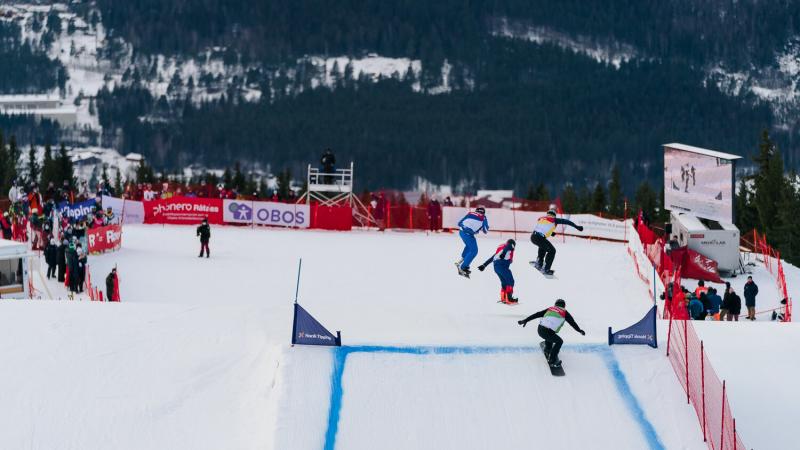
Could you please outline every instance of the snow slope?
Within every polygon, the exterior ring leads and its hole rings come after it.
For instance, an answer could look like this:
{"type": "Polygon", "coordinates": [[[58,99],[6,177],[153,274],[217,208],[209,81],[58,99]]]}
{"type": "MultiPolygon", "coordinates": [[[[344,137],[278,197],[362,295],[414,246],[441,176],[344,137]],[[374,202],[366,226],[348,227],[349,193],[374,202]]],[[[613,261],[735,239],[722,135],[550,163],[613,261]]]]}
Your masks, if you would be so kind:
{"type": "MultiPolygon", "coordinates": [[[[490,268],[469,280],[456,276],[453,262],[462,250],[459,238],[451,234],[306,231],[213,227],[210,259],[197,258],[198,247],[192,226],[125,226],[122,251],[90,258],[91,273],[98,282],[116,264],[121,278],[122,304],[57,301],[0,302],[0,325],[5,332],[3,353],[14,370],[0,373],[0,385],[15,387],[2,393],[1,426],[14,428],[0,433],[0,448],[261,448],[286,449],[434,448],[439,449],[528,448],[539,443],[550,448],[705,449],[693,409],[687,404],[663,349],[605,346],[607,327],[621,328],[639,320],[651,305],[647,287],[633,274],[632,262],[623,245],[576,239],[557,240],[556,279],[547,280],[527,266],[536,249],[521,234],[513,268],[522,305],[510,307],[496,303],[500,283],[490,268]],[[552,379],[538,350],[535,326],[519,327],[516,321],[562,297],[587,336],[563,329],[565,379],[552,379]],[[288,346],[297,258],[304,257],[299,301],[329,328],[342,330],[346,350],[288,346]]],[[[509,235],[480,236],[481,261],[509,235]]],[[[658,332],[663,346],[665,326],[658,332]]]]}

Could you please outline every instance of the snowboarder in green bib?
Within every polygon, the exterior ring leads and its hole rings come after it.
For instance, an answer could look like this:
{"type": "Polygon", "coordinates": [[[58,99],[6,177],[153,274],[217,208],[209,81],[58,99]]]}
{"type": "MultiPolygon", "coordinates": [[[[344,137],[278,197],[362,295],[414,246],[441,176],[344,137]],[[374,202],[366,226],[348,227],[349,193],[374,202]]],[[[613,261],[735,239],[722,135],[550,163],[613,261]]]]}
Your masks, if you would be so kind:
{"type": "Polygon", "coordinates": [[[569,323],[578,333],[585,336],[585,332],[580,328],[574,320],[570,313],[565,309],[565,301],[562,299],[558,299],[553,306],[535,313],[524,319],[517,322],[524,327],[530,321],[537,318],[541,318],[537,331],[540,336],[544,339],[545,343],[544,352],[548,357],[548,361],[551,367],[557,367],[561,365],[561,361],[557,358],[564,340],[558,336],[558,333],[565,322],[569,323]]]}

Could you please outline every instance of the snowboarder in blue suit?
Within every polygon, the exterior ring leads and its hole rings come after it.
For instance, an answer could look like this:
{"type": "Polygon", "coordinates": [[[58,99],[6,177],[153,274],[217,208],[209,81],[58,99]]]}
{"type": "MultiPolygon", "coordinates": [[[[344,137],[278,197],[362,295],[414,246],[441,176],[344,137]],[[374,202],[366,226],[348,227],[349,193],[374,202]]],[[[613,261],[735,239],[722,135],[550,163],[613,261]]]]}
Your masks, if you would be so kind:
{"type": "Polygon", "coordinates": [[[478,254],[478,248],[475,235],[481,231],[486,234],[489,228],[488,221],[485,216],[485,209],[478,206],[474,212],[470,212],[457,223],[460,229],[459,235],[466,246],[462,252],[462,258],[456,264],[459,274],[468,278],[470,274],[470,265],[473,260],[478,254]]]}
{"type": "Polygon", "coordinates": [[[516,243],[514,239],[509,239],[508,241],[498,246],[494,254],[481,265],[478,267],[481,272],[492,262],[494,270],[501,282],[500,302],[507,304],[518,304],[518,299],[513,297],[514,281],[513,274],[511,273],[510,266],[513,261],[515,247],[516,243]]]}

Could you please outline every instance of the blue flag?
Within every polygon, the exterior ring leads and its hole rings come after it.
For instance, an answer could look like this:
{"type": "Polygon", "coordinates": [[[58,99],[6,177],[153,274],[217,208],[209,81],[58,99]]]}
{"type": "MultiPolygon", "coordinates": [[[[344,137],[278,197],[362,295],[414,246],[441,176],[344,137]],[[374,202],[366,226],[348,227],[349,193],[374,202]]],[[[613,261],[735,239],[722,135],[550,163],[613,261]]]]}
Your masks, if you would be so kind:
{"type": "Polygon", "coordinates": [[[617,332],[613,334],[610,326],[608,329],[608,335],[609,345],[618,344],[629,344],[648,345],[657,349],[656,321],[657,317],[657,307],[654,305],[650,310],[640,321],[633,325],[617,332]]]}
{"type": "Polygon", "coordinates": [[[339,331],[335,336],[323,326],[304,309],[299,304],[295,303],[292,340],[292,344],[332,346],[341,346],[341,337],[339,331]]]}

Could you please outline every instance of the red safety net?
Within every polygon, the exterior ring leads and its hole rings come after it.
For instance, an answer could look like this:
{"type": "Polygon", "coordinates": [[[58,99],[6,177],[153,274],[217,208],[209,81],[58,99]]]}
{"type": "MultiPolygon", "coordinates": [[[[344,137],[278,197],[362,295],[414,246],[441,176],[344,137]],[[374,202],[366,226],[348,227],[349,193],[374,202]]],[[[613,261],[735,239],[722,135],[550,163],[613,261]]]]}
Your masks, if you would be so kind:
{"type": "Polygon", "coordinates": [[[668,332],[667,355],[686,394],[687,401],[695,410],[706,442],[710,450],[727,450],[746,449],[736,429],[736,423],[729,404],[726,382],[720,380],[712,366],[703,343],[698,337],[691,321],[670,319],[668,332]]]}
{"type": "Polygon", "coordinates": [[[782,261],[780,257],[780,252],[776,250],[767,243],[766,236],[755,229],[741,237],[741,245],[762,258],[765,267],[775,278],[776,285],[783,298],[782,305],[780,309],[779,319],[784,322],[791,322],[792,316],[792,300],[789,296],[782,261]]]}

